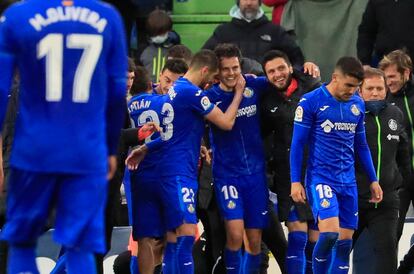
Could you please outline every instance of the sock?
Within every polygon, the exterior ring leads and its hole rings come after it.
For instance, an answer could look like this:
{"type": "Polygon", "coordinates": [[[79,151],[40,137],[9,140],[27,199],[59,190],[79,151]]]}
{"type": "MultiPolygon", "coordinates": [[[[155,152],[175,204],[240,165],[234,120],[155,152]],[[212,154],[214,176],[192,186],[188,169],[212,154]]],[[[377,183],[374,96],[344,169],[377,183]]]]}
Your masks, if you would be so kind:
{"type": "Polygon", "coordinates": [[[130,260],[130,270],[131,274],[139,274],[139,271],[138,260],[137,256],[135,256],[131,255],[130,260]]]}
{"type": "Polygon", "coordinates": [[[162,268],[162,273],[165,274],[173,274],[177,272],[176,270],[177,260],[176,254],[177,244],[175,243],[167,242],[164,253],[162,268]]]}
{"type": "Polygon", "coordinates": [[[293,231],[288,234],[288,247],[286,257],[286,262],[287,270],[289,274],[304,274],[305,270],[305,264],[306,262],[305,257],[305,253],[304,253],[307,240],[307,233],[300,231],[293,231]]]}
{"type": "Polygon", "coordinates": [[[329,265],[329,257],[332,251],[332,249],[336,242],[338,237],[338,233],[330,232],[321,232],[313,252],[313,274],[324,274],[328,273],[329,265]]]}
{"type": "Polygon", "coordinates": [[[312,256],[314,248],[316,244],[316,242],[312,242],[308,241],[306,245],[305,251],[306,261],[306,268],[305,273],[308,274],[313,274],[312,267],[312,256]]]}
{"type": "Polygon", "coordinates": [[[225,247],[224,255],[226,271],[227,274],[239,274],[241,269],[242,261],[242,254],[241,249],[240,249],[236,251],[232,251],[226,248],[225,247]]]}
{"type": "Polygon", "coordinates": [[[58,260],[55,266],[51,272],[49,273],[52,274],[66,274],[66,253],[64,253],[58,260]]]}
{"type": "Polygon", "coordinates": [[[67,255],[66,261],[67,273],[70,274],[95,274],[97,273],[95,260],[94,254],[91,252],[83,251],[72,248],[68,248],[66,252],[66,257],[67,255]]]}
{"type": "Polygon", "coordinates": [[[9,246],[8,269],[7,273],[11,274],[26,273],[35,274],[39,274],[37,269],[36,262],[35,245],[32,246],[28,245],[23,246],[19,245],[13,245],[9,246]]]}
{"type": "Polygon", "coordinates": [[[243,264],[241,273],[246,274],[258,274],[260,269],[260,265],[262,257],[261,254],[255,255],[250,254],[246,251],[245,251],[243,259],[243,264]]]}
{"type": "Polygon", "coordinates": [[[194,263],[192,253],[192,249],[194,244],[195,238],[194,236],[179,236],[181,237],[177,237],[177,249],[176,253],[178,265],[178,269],[177,273],[182,274],[193,274],[194,272],[194,263]]]}
{"type": "Polygon", "coordinates": [[[336,250],[334,254],[332,256],[332,260],[331,267],[330,269],[332,274],[344,274],[348,273],[349,267],[350,254],[352,246],[352,241],[351,239],[347,239],[345,240],[338,240],[336,246],[336,250]]]}

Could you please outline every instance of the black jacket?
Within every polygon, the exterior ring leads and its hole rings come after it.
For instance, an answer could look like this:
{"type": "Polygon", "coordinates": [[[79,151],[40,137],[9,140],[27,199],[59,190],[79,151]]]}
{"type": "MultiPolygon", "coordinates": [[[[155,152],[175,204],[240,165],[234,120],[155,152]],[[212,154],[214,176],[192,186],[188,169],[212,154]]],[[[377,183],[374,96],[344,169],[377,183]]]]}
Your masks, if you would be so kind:
{"type": "MultiPolygon", "coordinates": [[[[410,174],[410,163],[408,147],[408,138],[403,125],[404,120],[402,111],[397,107],[392,105],[388,105],[376,116],[370,112],[366,112],[365,121],[365,127],[367,139],[375,169],[376,169],[380,184],[384,194],[383,200],[378,206],[398,208],[399,202],[397,191],[403,181],[403,177],[407,178],[410,174]]],[[[359,208],[368,208],[376,206],[368,202],[371,196],[369,187],[371,183],[357,157],[356,166],[356,176],[358,188],[359,208]]]]}
{"type": "Polygon", "coordinates": [[[414,0],[370,0],[367,5],[359,29],[357,44],[357,50],[358,58],[365,64],[370,64],[373,53],[380,59],[386,54],[394,50],[406,47],[409,51],[410,56],[414,60],[414,22],[413,18],[414,6],[414,0]]]}
{"type": "Polygon", "coordinates": [[[209,49],[214,50],[217,44],[222,43],[232,43],[237,45],[240,49],[244,57],[247,57],[261,62],[263,57],[266,52],[272,49],[277,49],[286,53],[294,66],[298,68],[302,66],[304,61],[304,57],[300,48],[287,32],[281,27],[273,24],[264,15],[256,20],[251,21],[250,23],[244,20],[233,18],[230,22],[219,25],[216,29],[213,34],[206,42],[203,47],[205,49],[209,49]]]}

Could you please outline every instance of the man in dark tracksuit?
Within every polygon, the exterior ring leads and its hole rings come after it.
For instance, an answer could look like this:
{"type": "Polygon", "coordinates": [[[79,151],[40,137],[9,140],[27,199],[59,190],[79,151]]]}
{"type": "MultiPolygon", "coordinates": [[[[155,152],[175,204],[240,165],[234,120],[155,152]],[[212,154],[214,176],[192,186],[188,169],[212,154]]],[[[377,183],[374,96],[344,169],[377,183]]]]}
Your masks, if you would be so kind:
{"type": "MultiPolygon", "coordinates": [[[[291,191],[289,158],[289,154],[293,130],[293,122],[297,105],[303,94],[312,90],[320,86],[320,80],[293,69],[287,55],[280,51],[276,50],[271,50],[264,56],[263,67],[269,82],[272,83],[272,90],[265,93],[261,101],[261,120],[263,136],[268,139],[266,143],[266,151],[272,151],[268,157],[268,170],[273,176],[273,188],[270,189],[277,194],[278,202],[278,213],[280,221],[285,221],[289,229],[289,235],[287,255],[287,263],[288,273],[294,272],[290,267],[289,258],[299,258],[303,255],[295,253],[304,251],[306,245],[307,253],[312,254],[313,247],[312,243],[307,243],[307,221],[313,222],[313,218],[312,213],[308,204],[294,203],[290,196],[291,191]]],[[[315,239],[309,239],[314,243],[317,239],[317,234],[315,239]]],[[[310,268],[310,264],[306,267],[310,268]]]]}
{"type": "MultiPolygon", "coordinates": [[[[389,103],[393,104],[401,109],[404,115],[404,126],[408,135],[409,141],[409,154],[411,166],[411,172],[413,175],[414,163],[414,157],[413,153],[414,145],[413,141],[414,131],[414,83],[412,77],[412,61],[410,57],[401,50],[396,50],[386,55],[379,63],[379,67],[385,74],[387,86],[389,87],[390,93],[387,99],[389,103]]],[[[403,185],[399,192],[400,202],[399,222],[397,230],[397,236],[399,240],[401,237],[404,225],[405,217],[410,204],[414,201],[414,179],[412,175],[409,178],[403,181],[403,185]]],[[[414,265],[414,248],[412,248],[401,263],[400,268],[402,272],[400,273],[409,273],[409,269],[412,269],[414,265]]]]}
{"type": "Polygon", "coordinates": [[[408,144],[408,138],[405,130],[403,113],[398,107],[388,104],[385,100],[387,92],[384,73],[380,69],[366,68],[364,78],[360,92],[360,96],[364,99],[366,107],[365,124],[366,135],[372,158],[383,194],[383,200],[378,204],[369,202],[371,195],[369,186],[370,182],[364,171],[360,161],[356,161],[356,175],[358,190],[359,223],[358,228],[353,237],[355,242],[366,227],[373,239],[376,261],[375,274],[385,273],[383,274],[395,273],[397,269],[397,232],[399,205],[398,189],[404,179],[408,178],[410,174],[410,164],[408,144]]]}

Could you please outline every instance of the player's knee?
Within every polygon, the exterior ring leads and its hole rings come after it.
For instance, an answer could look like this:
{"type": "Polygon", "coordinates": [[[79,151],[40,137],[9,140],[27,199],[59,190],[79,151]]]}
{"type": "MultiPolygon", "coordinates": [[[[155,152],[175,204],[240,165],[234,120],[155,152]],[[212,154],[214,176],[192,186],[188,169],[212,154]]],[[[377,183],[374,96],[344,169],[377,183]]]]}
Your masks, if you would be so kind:
{"type": "Polygon", "coordinates": [[[239,249],[242,245],[243,241],[243,230],[239,231],[234,229],[235,230],[228,231],[226,237],[226,239],[227,247],[233,250],[239,249]]]}
{"type": "Polygon", "coordinates": [[[338,238],[339,234],[334,232],[321,232],[319,238],[318,242],[318,246],[319,250],[325,252],[331,250],[332,248],[335,244],[338,238]]]}
{"type": "Polygon", "coordinates": [[[189,224],[185,223],[185,224],[180,225],[176,230],[177,237],[184,236],[191,236],[195,237],[196,233],[196,225],[194,224],[189,224]]]}
{"type": "Polygon", "coordinates": [[[304,222],[296,221],[294,222],[287,222],[287,225],[289,232],[298,231],[306,232],[308,228],[307,222],[304,222]]]}

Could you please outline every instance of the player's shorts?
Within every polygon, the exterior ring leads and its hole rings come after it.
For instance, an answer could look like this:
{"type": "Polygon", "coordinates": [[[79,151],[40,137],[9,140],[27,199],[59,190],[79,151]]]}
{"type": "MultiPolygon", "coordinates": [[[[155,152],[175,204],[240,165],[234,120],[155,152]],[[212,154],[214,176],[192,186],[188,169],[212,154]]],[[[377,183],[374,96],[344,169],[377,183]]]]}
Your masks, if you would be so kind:
{"type": "Polygon", "coordinates": [[[35,244],[38,237],[44,231],[45,225],[52,208],[56,209],[55,229],[53,237],[55,241],[67,247],[72,247],[87,251],[102,253],[106,251],[104,228],[104,210],[106,205],[107,189],[107,183],[106,174],[69,174],[41,173],[11,168],[8,186],[7,207],[7,221],[0,237],[12,244],[35,244]]]}
{"type": "Polygon", "coordinates": [[[315,230],[319,230],[317,224],[314,220],[312,211],[308,203],[306,202],[305,204],[301,203],[297,203],[292,200],[290,210],[288,215],[287,222],[294,222],[298,221],[303,222],[307,222],[308,224],[309,229],[315,230]]]}
{"type": "Polygon", "coordinates": [[[307,186],[307,196],[312,209],[315,220],[321,219],[321,220],[333,217],[339,217],[339,223],[341,228],[344,228],[356,230],[358,226],[358,200],[357,187],[356,185],[350,186],[334,186],[322,183],[315,183],[307,186]]]}
{"type": "Polygon", "coordinates": [[[196,195],[198,188],[198,184],[196,180],[183,176],[178,176],[170,178],[166,177],[162,177],[157,179],[141,178],[134,171],[131,178],[132,204],[132,213],[133,235],[135,240],[140,238],[149,237],[160,237],[164,236],[166,231],[172,231],[184,223],[197,224],[198,220],[196,214],[196,195]]]}
{"type": "Polygon", "coordinates": [[[257,174],[236,177],[222,178],[214,178],[214,185],[220,212],[225,220],[235,220],[240,219],[244,220],[245,228],[255,229],[260,229],[265,228],[268,224],[268,207],[269,195],[265,175],[264,173],[255,173],[257,174]]]}

